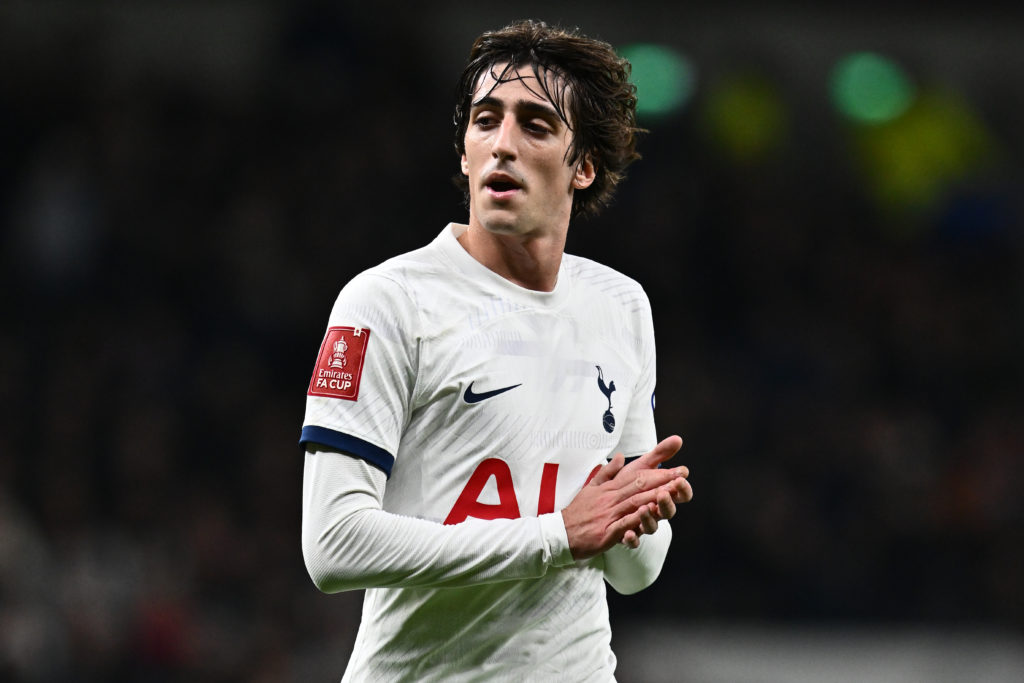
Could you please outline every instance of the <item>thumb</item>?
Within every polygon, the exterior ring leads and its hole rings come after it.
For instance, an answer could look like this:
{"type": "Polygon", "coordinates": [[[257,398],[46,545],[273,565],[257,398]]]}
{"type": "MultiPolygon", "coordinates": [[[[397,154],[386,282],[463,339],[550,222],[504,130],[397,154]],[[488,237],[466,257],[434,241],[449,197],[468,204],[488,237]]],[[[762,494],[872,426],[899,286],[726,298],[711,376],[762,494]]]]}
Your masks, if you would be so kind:
{"type": "Polygon", "coordinates": [[[606,465],[602,466],[590,481],[590,485],[599,485],[614,478],[623,467],[625,462],[624,454],[620,453],[616,453],[611,460],[606,465]]]}
{"type": "Polygon", "coordinates": [[[627,466],[626,469],[652,469],[657,467],[671,458],[680,450],[683,444],[682,438],[677,435],[672,435],[659,442],[652,450],[636,459],[627,466]]]}

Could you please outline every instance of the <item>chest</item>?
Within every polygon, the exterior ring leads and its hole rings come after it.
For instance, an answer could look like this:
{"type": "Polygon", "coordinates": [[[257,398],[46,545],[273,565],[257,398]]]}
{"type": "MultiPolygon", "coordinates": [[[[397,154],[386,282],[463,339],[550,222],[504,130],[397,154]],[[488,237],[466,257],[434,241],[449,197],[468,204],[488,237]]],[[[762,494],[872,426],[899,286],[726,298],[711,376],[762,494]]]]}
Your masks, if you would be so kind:
{"type": "Polygon", "coordinates": [[[425,345],[424,351],[432,370],[422,387],[419,405],[436,411],[436,417],[457,430],[471,430],[489,424],[500,430],[500,423],[529,425],[537,439],[561,437],[562,441],[589,444],[603,453],[614,446],[639,373],[639,361],[628,336],[613,325],[598,326],[579,316],[524,313],[505,317],[475,329],[464,330],[451,345],[441,340],[425,345]]]}
{"type": "Polygon", "coordinates": [[[429,455],[398,458],[416,466],[396,475],[424,494],[422,498],[439,502],[431,517],[459,521],[458,515],[511,517],[555,511],[567,504],[595,469],[613,453],[623,431],[639,371],[638,352],[616,325],[595,325],[584,317],[527,312],[504,316],[480,326],[453,327],[425,342],[421,350],[421,374],[411,421],[403,439],[402,451],[429,455]]]}

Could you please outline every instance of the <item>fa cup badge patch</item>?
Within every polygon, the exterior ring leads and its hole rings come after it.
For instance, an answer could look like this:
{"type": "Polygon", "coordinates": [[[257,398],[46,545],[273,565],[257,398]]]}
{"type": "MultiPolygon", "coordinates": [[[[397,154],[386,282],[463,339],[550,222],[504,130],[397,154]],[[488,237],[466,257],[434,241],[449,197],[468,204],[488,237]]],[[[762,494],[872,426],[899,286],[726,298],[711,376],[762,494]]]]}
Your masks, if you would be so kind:
{"type": "Polygon", "coordinates": [[[362,369],[370,332],[369,328],[339,327],[330,327],[323,341],[308,391],[308,395],[343,399],[353,401],[357,400],[362,369]]]}
{"type": "Polygon", "coordinates": [[[345,353],[348,349],[348,345],[344,338],[341,338],[333,343],[333,351],[330,358],[329,366],[338,369],[344,369],[347,364],[347,360],[345,353]]]}

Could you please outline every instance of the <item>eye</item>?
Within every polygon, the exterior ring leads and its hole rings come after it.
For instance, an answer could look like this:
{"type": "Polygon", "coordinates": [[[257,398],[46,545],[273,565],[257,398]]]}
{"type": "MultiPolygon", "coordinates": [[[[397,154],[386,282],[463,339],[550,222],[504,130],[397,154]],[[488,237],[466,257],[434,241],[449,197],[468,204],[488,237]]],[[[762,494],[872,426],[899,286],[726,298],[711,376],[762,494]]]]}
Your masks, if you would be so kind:
{"type": "Polygon", "coordinates": [[[474,125],[482,127],[488,127],[496,124],[496,117],[490,113],[480,113],[474,120],[474,125]]]}

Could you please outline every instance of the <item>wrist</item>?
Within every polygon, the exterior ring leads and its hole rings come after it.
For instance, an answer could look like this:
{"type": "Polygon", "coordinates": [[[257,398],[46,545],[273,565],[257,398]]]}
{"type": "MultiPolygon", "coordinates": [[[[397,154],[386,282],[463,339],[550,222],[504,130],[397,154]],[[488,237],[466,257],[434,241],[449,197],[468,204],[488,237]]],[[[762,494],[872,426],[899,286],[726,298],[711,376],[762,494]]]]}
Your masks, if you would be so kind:
{"type": "Polygon", "coordinates": [[[557,567],[566,566],[574,562],[566,528],[562,513],[560,511],[539,515],[538,520],[545,549],[545,559],[548,564],[557,567]]]}

